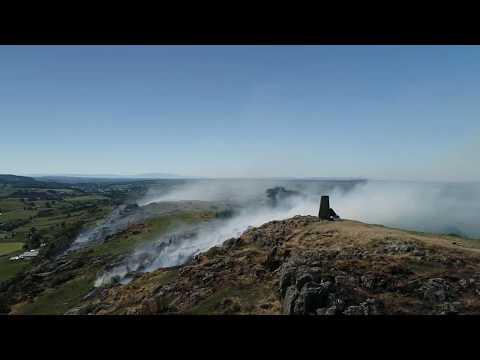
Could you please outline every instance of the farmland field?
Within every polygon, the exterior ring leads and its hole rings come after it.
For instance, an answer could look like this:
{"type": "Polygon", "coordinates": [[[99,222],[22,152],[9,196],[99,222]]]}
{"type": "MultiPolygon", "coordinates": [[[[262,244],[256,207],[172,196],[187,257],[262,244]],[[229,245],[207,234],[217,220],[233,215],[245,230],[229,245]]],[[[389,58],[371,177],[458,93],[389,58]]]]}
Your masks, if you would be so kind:
{"type": "Polygon", "coordinates": [[[0,256],[6,255],[9,254],[22,250],[23,247],[23,243],[21,242],[7,242],[5,243],[0,243],[0,256]]]}

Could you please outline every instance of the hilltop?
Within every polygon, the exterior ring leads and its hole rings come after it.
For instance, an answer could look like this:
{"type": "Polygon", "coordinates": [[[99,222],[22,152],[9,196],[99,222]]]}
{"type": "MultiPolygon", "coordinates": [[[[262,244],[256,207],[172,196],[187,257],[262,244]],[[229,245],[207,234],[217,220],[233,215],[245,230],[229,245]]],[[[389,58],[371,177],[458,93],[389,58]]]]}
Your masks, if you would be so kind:
{"type": "Polygon", "coordinates": [[[118,284],[94,290],[85,297],[80,305],[68,310],[68,314],[314,314],[322,315],[421,314],[480,314],[480,250],[476,241],[450,236],[434,235],[400,230],[348,220],[324,221],[312,216],[297,216],[283,221],[273,221],[246,231],[240,237],[230,239],[195,258],[184,266],[162,269],[138,277],[126,286],[118,284]]]}

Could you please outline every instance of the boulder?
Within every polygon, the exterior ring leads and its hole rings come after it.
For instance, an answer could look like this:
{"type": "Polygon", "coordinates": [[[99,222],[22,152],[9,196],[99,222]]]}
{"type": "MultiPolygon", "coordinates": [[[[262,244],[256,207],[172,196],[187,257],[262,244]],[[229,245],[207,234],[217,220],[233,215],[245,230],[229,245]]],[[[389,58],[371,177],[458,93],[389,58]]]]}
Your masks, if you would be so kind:
{"type": "Polygon", "coordinates": [[[431,302],[443,302],[450,296],[451,288],[447,281],[441,278],[432,278],[427,281],[420,289],[423,294],[423,298],[431,302]]]}
{"type": "Polygon", "coordinates": [[[296,287],[292,285],[287,288],[283,299],[282,306],[283,314],[285,314],[290,315],[295,313],[295,304],[298,297],[298,292],[296,287]]]}
{"type": "Polygon", "coordinates": [[[313,281],[313,277],[309,274],[307,273],[305,273],[299,276],[296,281],[296,285],[298,290],[301,291],[301,290],[305,284],[306,284],[313,281]]]}
{"type": "Polygon", "coordinates": [[[329,303],[329,291],[330,283],[315,284],[317,283],[309,283],[309,286],[304,286],[300,292],[297,301],[297,305],[295,309],[295,313],[302,314],[315,314],[318,308],[326,307],[329,303]]]}
{"type": "Polygon", "coordinates": [[[281,267],[280,274],[280,289],[281,297],[284,297],[286,293],[288,287],[295,284],[296,280],[296,269],[290,266],[288,262],[281,267]]]}
{"type": "Polygon", "coordinates": [[[365,311],[364,307],[360,306],[350,306],[342,313],[345,315],[365,315],[365,311]]]}

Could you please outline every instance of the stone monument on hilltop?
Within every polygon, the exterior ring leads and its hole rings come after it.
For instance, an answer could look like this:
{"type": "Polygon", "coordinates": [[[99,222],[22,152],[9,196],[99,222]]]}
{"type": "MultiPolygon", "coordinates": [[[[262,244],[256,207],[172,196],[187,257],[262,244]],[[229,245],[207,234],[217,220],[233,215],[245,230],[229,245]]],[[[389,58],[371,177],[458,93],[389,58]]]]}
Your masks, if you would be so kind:
{"type": "Polygon", "coordinates": [[[319,213],[319,218],[323,220],[329,220],[333,221],[334,220],[339,219],[339,217],[331,207],[330,209],[329,200],[329,196],[321,196],[321,199],[319,213]]]}

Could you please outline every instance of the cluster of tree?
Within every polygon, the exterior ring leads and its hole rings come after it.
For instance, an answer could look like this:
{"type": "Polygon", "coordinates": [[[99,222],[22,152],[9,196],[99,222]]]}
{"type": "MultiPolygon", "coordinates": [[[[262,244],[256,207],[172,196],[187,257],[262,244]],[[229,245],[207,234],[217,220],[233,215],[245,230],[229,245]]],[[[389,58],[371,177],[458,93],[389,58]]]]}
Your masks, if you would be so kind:
{"type": "Polygon", "coordinates": [[[29,231],[26,235],[26,242],[24,243],[24,247],[26,250],[39,248],[42,242],[42,236],[38,230],[34,227],[31,227],[29,231]]]}
{"type": "Polygon", "coordinates": [[[84,221],[76,221],[76,222],[68,224],[63,223],[60,231],[55,234],[55,240],[49,241],[42,252],[47,258],[52,258],[59,254],[68,249],[80,232],[84,224],[84,221]]]}
{"type": "Polygon", "coordinates": [[[275,207],[284,200],[290,197],[295,196],[300,196],[303,194],[299,192],[285,189],[284,187],[278,186],[279,187],[270,188],[266,190],[266,193],[270,206],[275,207]]]}
{"type": "Polygon", "coordinates": [[[7,223],[0,223],[0,231],[5,231],[9,232],[13,230],[30,222],[30,219],[18,219],[10,221],[7,223]]]}
{"type": "Polygon", "coordinates": [[[40,200],[62,200],[62,198],[59,194],[46,191],[34,191],[22,189],[23,190],[18,190],[9,195],[9,196],[13,198],[17,198],[28,199],[29,201],[40,200]]]}

